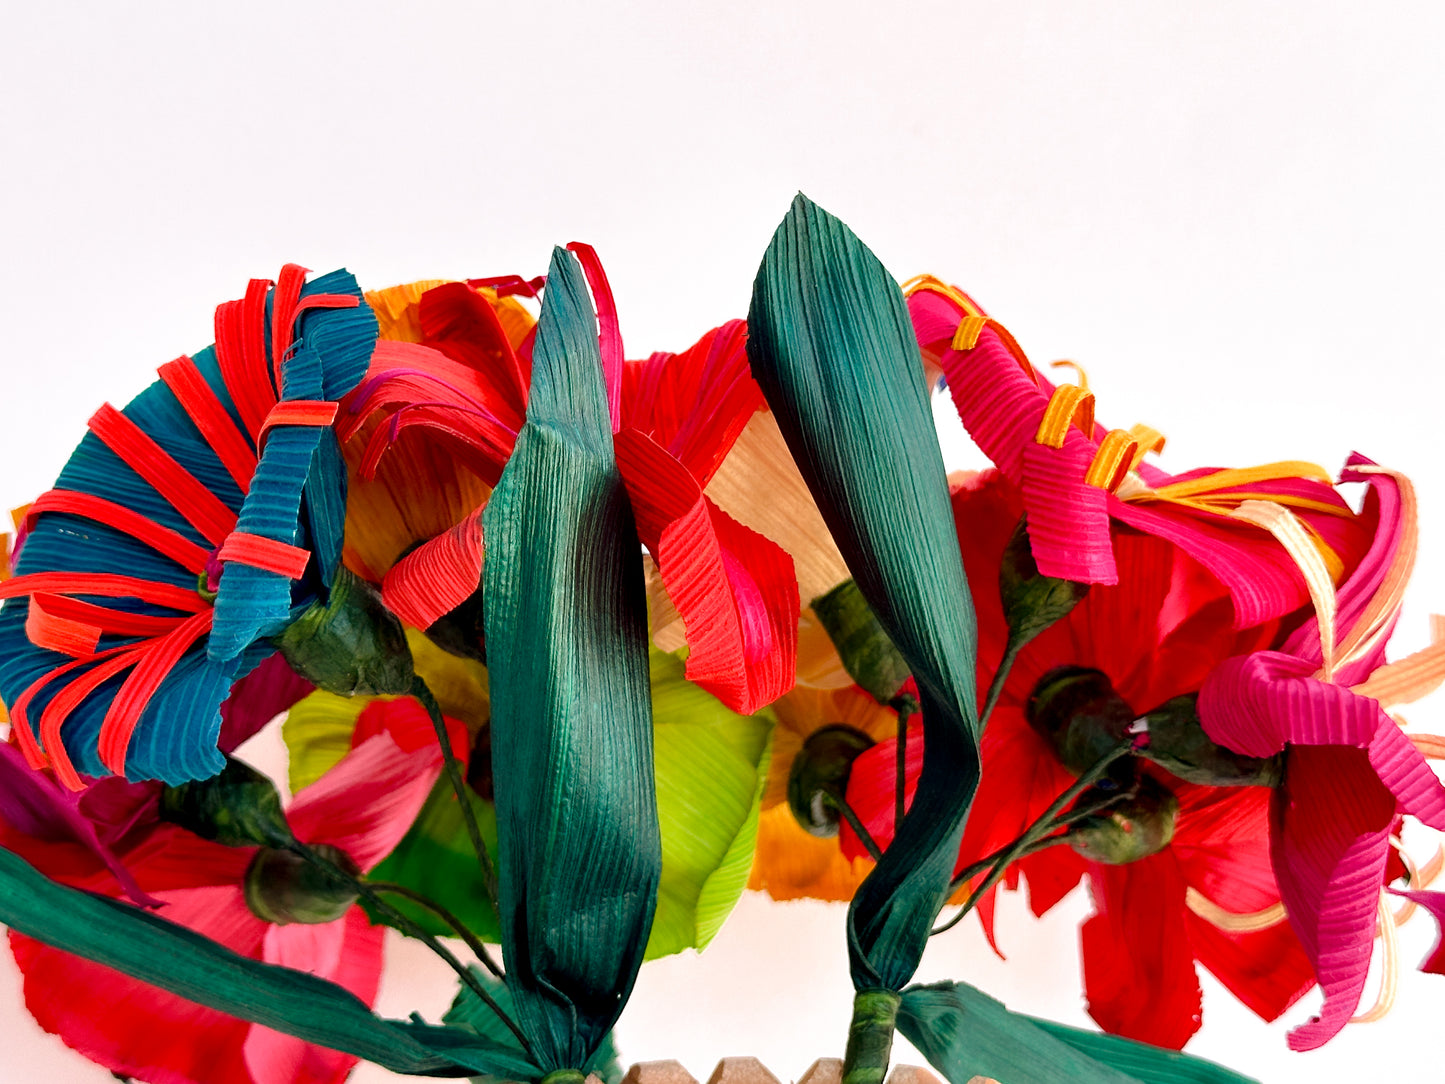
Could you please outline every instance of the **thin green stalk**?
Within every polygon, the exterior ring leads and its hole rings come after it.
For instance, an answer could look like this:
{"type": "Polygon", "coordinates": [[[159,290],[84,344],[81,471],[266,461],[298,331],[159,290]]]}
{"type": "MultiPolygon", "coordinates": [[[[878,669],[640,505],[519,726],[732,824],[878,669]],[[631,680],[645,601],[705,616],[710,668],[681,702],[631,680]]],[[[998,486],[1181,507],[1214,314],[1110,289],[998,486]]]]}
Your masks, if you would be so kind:
{"type": "Polygon", "coordinates": [[[1086,790],[1101,778],[1112,764],[1133,749],[1132,739],[1122,743],[1106,754],[1057,797],[1033,824],[1003,852],[985,879],[960,908],[959,912],[946,924],[931,931],[933,935],[943,932],[957,924],[986,892],[995,885],[1012,863],[1027,852],[1028,848],[1056,829],[1055,820],[1086,790]]]}
{"type": "Polygon", "coordinates": [[[909,721],[919,708],[918,701],[913,696],[904,694],[895,697],[890,703],[897,713],[895,801],[894,835],[898,835],[906,812],[906,771],[908,736],[907,729],[909,721]]]}
{"type": "Polygon", "coordinates": [[[979,732],[982,733],[992,712],[1000,697],[1013,665],[1025,643],[1015,641],[1011,633],[1003,656],[987,691],[985,701],[979,717],[979,732]]]}
{"type": "Polygon", "coordinates": [[[487,970],[500,980],[504,974],[492,958],[486,945],[471,932],[459,918],[448,909],[425,896],[403,885],[387,881],[366,880],[365,883],[375,890],[401,896],[429,910],[449,926],[477,957],[487,970]]]}
{"type": "Polygon", "coordinates": [[[421,941],[453,970],[465,985],[489,1007],[518,1040],[528,1057],[532,1055],[530,1043],[516,1024],[478,981],[475,975],[452,953],[433,936],[409,918],[386,903],[372,887],[303,843],[296,841],[289,848],[292,852],[347,884],[405,932],[421,941]]]}
{"type": "Polygon", "coordinates": [[[497,878],[477,823],[465,782],[451,748],[442,714],[433,694],[422,678],[418,675],[413,681],[412,694],[428,712],[441,747],[445,771],[458,802],[470,841],[477,855],[485,890],[495,913],[500,914],[497,878]]]}
{"type": "Polygon", "coordinates": [[[858,837],[875,863],[882,860],[882,852],[866,827],[842,795],[830,796],[833,803],[858,837]]]}

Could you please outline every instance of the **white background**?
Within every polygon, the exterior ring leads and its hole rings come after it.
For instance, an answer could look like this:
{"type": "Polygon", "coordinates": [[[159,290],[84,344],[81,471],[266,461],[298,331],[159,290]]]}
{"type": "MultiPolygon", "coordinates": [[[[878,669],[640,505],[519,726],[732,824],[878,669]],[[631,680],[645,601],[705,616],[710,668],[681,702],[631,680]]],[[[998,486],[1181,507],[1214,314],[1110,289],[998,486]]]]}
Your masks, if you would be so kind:
{"type": "MultiPolygon", "coordinates": [[[[702,330],[746,310],[752,276],[771,233],[798,188],[849,222],[899,278],[930,270],[969,289],[1040,362],[1069,357],[1086,365],[1106,424],[1149,423],[1167,433],[1166,470],[1305,457],[1336,469],[1353,448],[1414,475],[1422,502],[1423,556],[1396,653],[1424,644],[1427,612],[1445,607],[1441,533],[1445,488],[1439,440],[1445,119],[1440,5],[1163,3],[725,4],[25,4],[6,0],[0,50],[0,367],[0,505],[15,506],[46,489],[100,401],[126,402],[165,360],[210,342],[213,307],[292,260],[322,271],[345,264],[370,288],[419,278],[543,272],[552,243],[589,240],[607,262],[631,355],[688,345],[702,330]]],[[[708,953],[647,965],[619,1033],[626,1059],[678,1058],[703,1078],[721,1055],[757,1053],[784,1079],[843,1046],[849,999],[840,909],[747,898],[708,953]]],[[[1205,1027],[1190,1048],[1271,1081],[1372,1079],[1387,1071],[1434,1080],[1445,979],[1409,973],[1390,1019],[1349,1029],[1319,1054],[1289,1055],[1282,1025],[1265,1027],[1207,979],[1205,1027]]],[[[1016,901],[999,909],[1006,964],[988,954],[973,923],[934,944],[920,978],[966,977],[1020,1009],[1082,1024],[1075,926],[1087,908],[1080,895],[1039,923],[1016,901]]],[[[0,1081],[108,1081],[28,1020],[8,960],[0,984],[0,1081]]],[[[380,1009],[438,1013],[453,985],[416,946],[396,944],[380,1009]]],[[[1435,935],[1423,916],[1404,931],[1407,968],[1424,956],[1435,935]]],[[[973,463],[943,403],[951,465],[973,463]]],[[[1445,728],[1438,700],[1410,713],[1417,727],[1445,728]]]]}

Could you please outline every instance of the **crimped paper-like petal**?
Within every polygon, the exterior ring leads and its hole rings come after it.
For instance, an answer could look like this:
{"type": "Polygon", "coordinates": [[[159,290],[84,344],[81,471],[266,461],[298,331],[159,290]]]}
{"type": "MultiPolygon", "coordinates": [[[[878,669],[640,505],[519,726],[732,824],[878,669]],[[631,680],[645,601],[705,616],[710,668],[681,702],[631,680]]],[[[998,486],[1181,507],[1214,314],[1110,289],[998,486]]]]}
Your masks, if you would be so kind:
{"type": "Polygon", "coordinates": [[[1417,890],[1404,891],[1400,890],[1391,890],[1393,894],[1409,900],[1423,907],[1432,914],[1441,927],[1442,932],[1430,954],[1420,966],[1420,970],[1437,974],[1445,975],[1445,894],[1439,891],[1417,890]]]}
{"type": "Polygon", "coordinates": [[[1177,1050],[1199,1029],[1202,999],[1185,922],[1185,884],[1174,856],[1165,852],[1125,865],[1091,864],[1089,873],[1096,913],[1081,926],[1085,986],[1090,1014],[1109,1033],[1177,1050]]]}
{"type": "Polygon", "coordinates": [[[850,967],[856,988],[901,987],[916,969],[934,918],[945,900],[962,826],[978,777],[974,618],[961,562],[917,344],[903,296],[883,266],[846,226],[800,195],[772,239],[756,278],[749,316],[749,353],[754,373],[842,553],[863,593],[909,666],[920,690],[928,751],[915,801],[892,847],[856,895],[849,914],[850,967]]]}
{"type": "Polygon", "coordinates": [[[749,714],[778,698],[793,685],[799,607],[791,558],[769,540],[738,524],[709,501],[685,467],[652,439],[626,427],[616,436],[617,460],[637,521],[639,537],[653,554],[669,596],[684,622],[689,652],[687,675],[738,713],[749,714]]]}
{"type": "Polygon", "coordinates": [[[1269,756],[1289,745],[1348,746],[1367,750],[1369,763],[1380,780],[1398,800],[1402,808],[1436,829],[1445,829],[1445,789],[1422,755],[1375,700],[1313,677],[1313,664],[1279,652],[1258,652],[1229,659],[1213,672],[1200,692],[1199,711],[1204,728],[1213,740],[1250,756],[1269,756]]]}
{"type": "Polygon", "coordinates": [[[1305,746],[1290,749],[1284,786],[1276,798],[1272,839],[1275,869],[1288,917],[1313,964],[1326,999],[1318,1016],[1290,1033],[1289,1044],[1295,1050],[1317,1049],[1335,1035],[1355,1013],[1366,979],[1374,937],[1378,896],[1383,881],[1396,802],[1378,780],[1364,752],[1360,749],[1305,746]]]}
{"type": "Polygon", "coordinates": [[[622,426],[643,430],[678,459],[705,489],[753,415],[764,406],[763,395],[750,373],[745,348],[746,324],[738,319],[713,329],[682,354],[655,354],[645,361],[628,362],[623,374],[622,426]]]}
{"type": "Polygon", "coordinates": [[[1096,449],[1075,430],[1071,428],[1061,449],[1030,442],[1023,448],[1022,498],[1027,515],[1030,545],[1039,570],[1044,575],[1086,583],[1113,584],[1119,582],[1110,535],[1107,492],[1083,481],[1096,449]]]}
{"type": "MultiPolygon", "coordinates": [[[[24,980],[26,1006],[44,1029],[60,1036],[67,1045],[114,1072],[176,1084],[254,1084],[238,1054],[252,1025],[13,932],[9,942],[24,980]]],[[[259,958],[266,926],[248,912],[235,885],[168,893],[162,915],[222,943],[242,955],[259,958]]]]}
{"type": "MultiPolygon", "coordinates": [[[[248,1020],[359,1056],[396,1071],[413,1074],[467,1075],[467,1070],[513,1079],[532,1079],[538,1067],[487,1039],[452,1029],[380,1019],[350,992],[307,974],[268,966],[181,926],[134,907],[53,883],[10,853],[0,849],[0,921],[28,937],[43,936],[51,943],[108,966],[94,968],[66,956],[44,985],[48,992],[59,988],[62,978],[83,965],[94,979],[85,982],[85,990],[104,1000],[117,972],[228,1014],[218,1022],[224,1029],[234,1016],[243,1030],[248,1020]]],[[[123,1026],[126,1036],[155,1042],[148,1029],[113,1013],[113,1003],[77,1012],[82,1030],[110,1050],[108,1033],[94,1031],[96,1022],[113,1021],[123,1026]]],[[[213,921],[224,914],[255,924],[258,942],[265,926],[248,914],[235,886],[224,889],[236,902],[233,908],[217,895],[199,910],[213,921]]],[[[242,1064],[207,1048],[205,1066],[198,1076],[174,1078],[182,1081],[213,1082],[215,1065],[242,1064]]],[[[135,1003],[137,1013],[157,1004],[158,990],[147,987],[135,1003]]],[[[202,1044],[185,1042],[179,1056],[189,1059],[202,1044]]],[[[177,1001],[183,1019],[190,1020],[200,1011],[177,1001]]]]}
{"type": "MultiPolygon", "coordinates": [[[[354,908],[341,918],[331,923],[272,926],[267,929],[261,958],[266,962],[303,971],[337,983],[369,1005],[375,1000],[381,977],[383,928],[371,926],[362,911],[354,908]]],[[[358,1060],[355,1056],[317,1046],[258,1025],[252,1025],[243,1047],[243,1060],[255,1083],[274,1081],[279,1084],[340,1084],[358,1060]]]]}
{"type": "Polygon", "coordinates": [[[286,815],[298,839],[310,843],[330,843],[347,853],[364,872],[372,868],[396,846],[416,817],[442,770],[442,756],[424,708],[409,697],[391,701],[375,701],[368,710],[386,715],[385,730],[359,744],[319,780],[297,794],[286,815]],[[392,732],[393,727],[412,732],[399,742],[392,732]]]}
{"type": "Polygon", "coordinates": [[[385,605],[404,621],[416,628],[425,629],[470,598],[480,584],[483,559],[481,512],[479,507],[457,525],[420,546],[397,563],[385,577],[382,587],[382,598],[385,605]]]}
{"type": "Polygon", "coordinates": [[[527,424],[483,516],[488,552],[483,584],[492,705],[491,731],[499,841],[499,880],[504,957],[517,1018],[543,1071],[580,1067],[597,1050],[629,995],[647,942],[661,869],[652,766],[652,726],[648,691],[646,609],[636,531],[613,453],[611,420],[599,354],[597,326],[578,264],[564,249],[554,251],[535,345],[527,424]]]}

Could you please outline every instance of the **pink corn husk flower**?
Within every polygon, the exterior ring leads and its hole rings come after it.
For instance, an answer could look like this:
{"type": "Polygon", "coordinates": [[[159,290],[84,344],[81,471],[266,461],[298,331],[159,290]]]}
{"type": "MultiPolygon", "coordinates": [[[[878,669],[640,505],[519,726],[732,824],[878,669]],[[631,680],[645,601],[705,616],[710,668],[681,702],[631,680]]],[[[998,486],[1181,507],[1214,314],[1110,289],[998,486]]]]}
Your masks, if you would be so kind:
{"type": "Polygon", "coordinates": [[[1288,917],[1313,964],[1325,997],[1319,1016],[1290,1033],[1293,1050],[1316,1049],[1338,1033],[1356,1011],[1366,979],[1397,816],[1408,813],[1435,829],[1445,829],[1445,790],[1421,753],[1385,708],[1417,698],[1445,681],[1445,641],[1391,665],[1385,664],[1385,645],[1395,625],[1416,552],[1415,500],[1409,480],[1358,455],[1351,456],[1341,480],[1370,483],[1365,512],[1377,516],[1379,526],[1368,554],[1336,593],[1294,518],[1284,509],[1264,504],[1241,512],[1270,528],[1300,564],[1311,589],[1317,615],[1290,634],[1276,650],[1263,650],[1225,660],[1205,681],[1197,706],[1209,738],[1248,756],[1267,756],[1286,750],[1284,781],[1271,803],[1271,859],[1288,917]]]}
{"type": "MultiPolygon", "coordinates": [[[[358,1059],[209,1009],[11,931],[10,944],[24,979],[25,1004],[41,1025],[87,1057],[115,1072],[158,1084],[340,1084],[358,1059]]],[[[331,922],[274,924],[259,919],[247,906],[242,884],[258,848],[221,846],[171,824],[158,824],[144,841],[124,856],[135,882],[164,906],[156,913],[254,959],[306,971],[338,983],[370,1005],[376,997],[382,964],[383,928],[371,926],[363,909],[355,905],[331,922]]],[[[414,820],[441,771],[442,760],[430,720],[419,704],[407,698],[370,704],[359,720],[351,751],[322,778],[298,793],[286,813],[290,826],[300,841],[337,847],[364,873],[393,850],[414,820]]],[[[107,890],[99,876],[94,887],[107,890]]]]}

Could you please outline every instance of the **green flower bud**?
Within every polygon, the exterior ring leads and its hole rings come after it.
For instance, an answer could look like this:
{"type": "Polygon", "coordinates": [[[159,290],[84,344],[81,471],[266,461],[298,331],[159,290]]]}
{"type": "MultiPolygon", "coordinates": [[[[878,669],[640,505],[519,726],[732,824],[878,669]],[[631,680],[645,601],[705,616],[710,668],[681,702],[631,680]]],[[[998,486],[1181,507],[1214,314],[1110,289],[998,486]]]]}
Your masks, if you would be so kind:
{"type": "MultiPolygon", "coordinates": [[[[1113,688],[1107,676],[1097,670],[1067,665],[1049,671],[1038,682],[1026,705],[1026,717],[1031,726],[1050,742],[1061,762],[1074,773],[1081,775],[1114,750],[1124,741],[1137,716],[1113,688]]],[[[1124,781],[1133,769],[1125,757],[1109,775],[1124,781]]]]}
{"type": "Polygon", "coordinates": [[[274,640],[293,670],[326,691],[345,696],[356,695],[403,694],[410,691],[414,667],[401,622],[383,606],[378,592],[368,583],[341,566],[333,583],[327,601],[315,603],[274,640]]]}
{"type": "MultiPolygon", "coordinates": [[[[278,925],[294,923],[316,924],[330,922],[342,917],[358,899],[353,883],[291,851],[263,847],[256,854],[247,870],[244,880],[244,897],[249,910],[260,920],[278,925]]],[[[353,879],[360,873],[357,866],[343,851],[331,845],[317,844],[310,848],[344,871],[353,879]]]]}
{"type": "Polygon", "coordinates": [[[910,676],[910,669],[883,628],[854,580],[849,578],[809,604],[832,640],[846,669],[856,683],[880,703],[889,703],[910,676]]]}
{"type": "Polygon", "coordinates": [[[793,762],[788,781],[788,803],[798,823],[813,836],[830,839],[838,834],[840,815],[837,802],[844,796],[854,759],[875,743],[868,735],[842,724],[830,724],[809,735],[793,762]]]}
{"type": "Polygon", "coordinates": [[[1174,775],[1191,783],[1217,786],[1280,785],[1283,775],[1283,754],[1267,758],[1248,757],[1215,744],[1203,731],[1197,712],[1197,692],[1173,698],[1143,717],[1147,730],[1147,742],[1139,751],[1139,755],[1153,761],[1174,775]]]}
{"type": "MultiPolygon", "coordinates": [[[[1108,864],[1123,864],[1139,860],[1159,852],[1172,841],[1178,810],[1178,801],[1168,789],[1148,776],[1140,776],[1134,794],[1120,799],[1117,803],[1098,814],[1086,818],[1074,826],[1069,836],[1069,844],[1077,853],[1090,860],[1108,864]]],[[[1108,791],[1089,790],[1079,800],[1085,804],[1108,791]]]]}
{"type": "Polygon", "coordinates": [[[272,781],[245,763],[228,756],[225,768],[213,778],[163,788],[160,798],[160,815],[163,820],[176,824],[203,838],[228,846],[285,846],[294,840],[283,812],[280,797],[272,781]]]}
{"type": "Polygon", "coordinates": [[[1088,592],[1090,585],[1040,574],[1032,553],[1025,520],[1021,518],[1003,553],[999,575],[999,594],[1009,632],[1009,648],[1016,652],[1071,611],[1088,592]]]}

